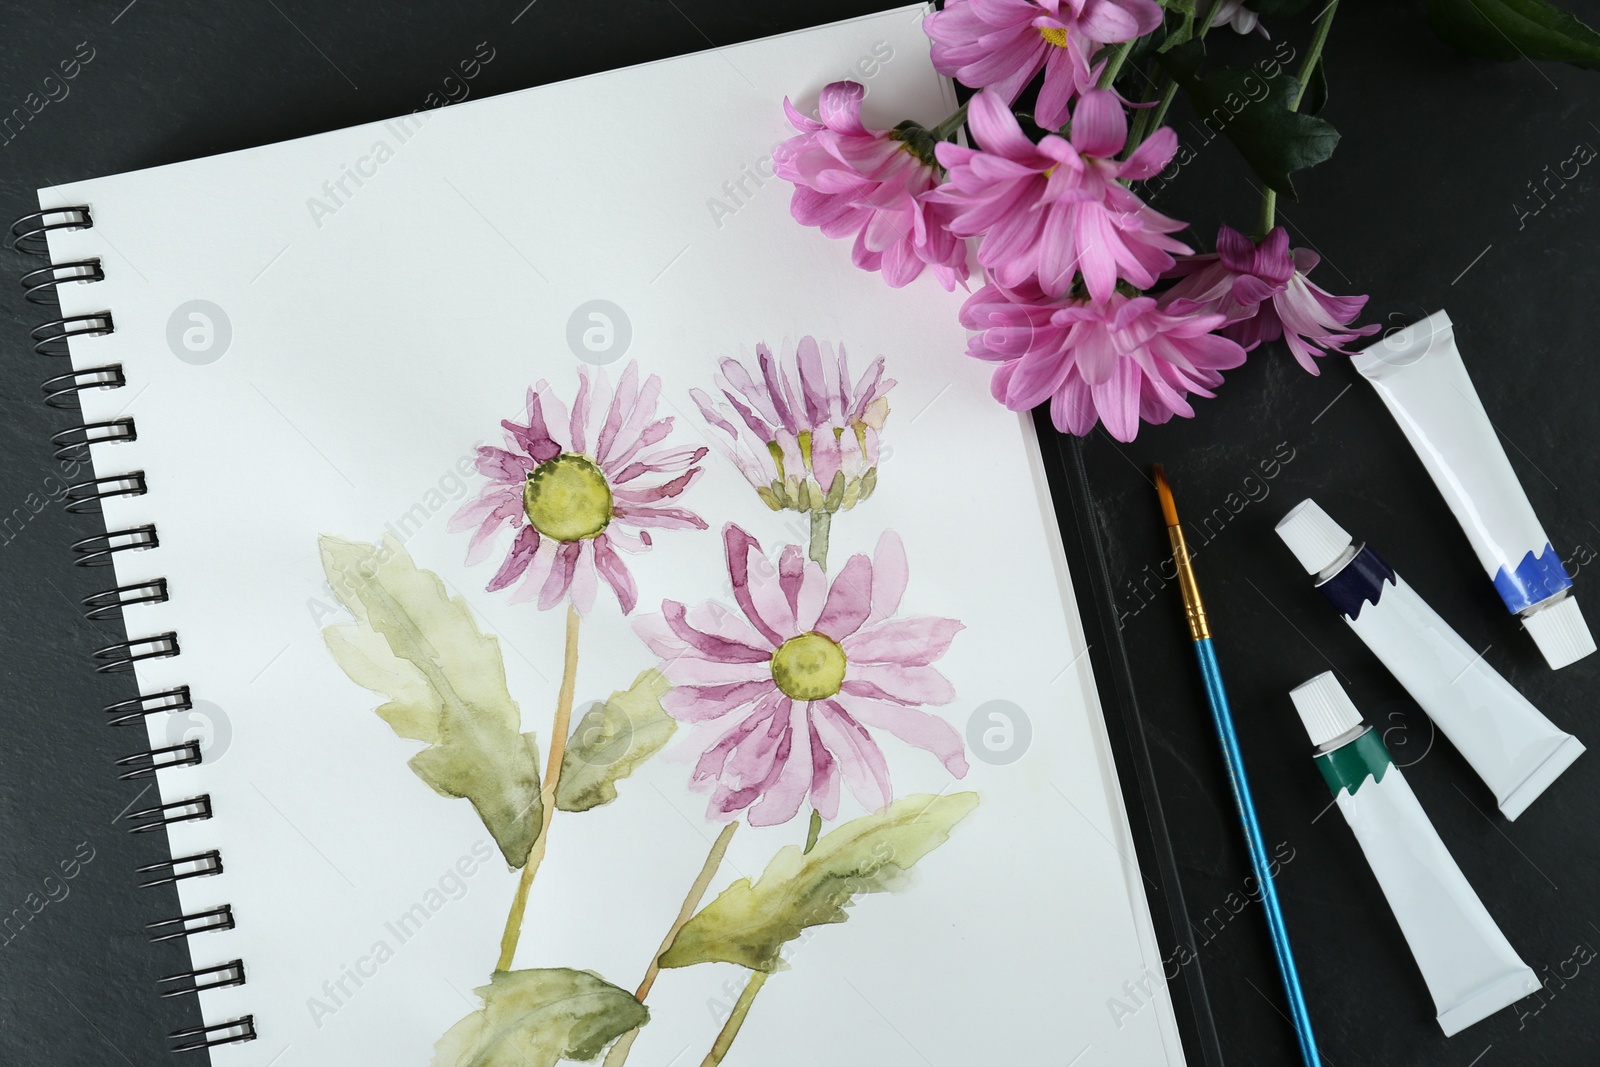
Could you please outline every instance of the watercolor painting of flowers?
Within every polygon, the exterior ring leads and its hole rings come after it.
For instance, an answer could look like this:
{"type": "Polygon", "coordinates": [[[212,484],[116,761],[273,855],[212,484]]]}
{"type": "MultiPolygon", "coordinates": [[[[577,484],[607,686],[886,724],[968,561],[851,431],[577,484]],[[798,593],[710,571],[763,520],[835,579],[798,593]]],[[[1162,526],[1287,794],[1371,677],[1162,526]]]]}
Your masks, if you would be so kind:
{"type": "Polygon", "coordinates": [[[481,490],[451,520],[450,530],[467,534],[467,566],[485,565],[510,535],[486,590],[544,611],[566,605],[561,679],[540,769],[540,736],[523,728],[521,706],[511,695],[498,637],[484,631],[470,606],[391,537],[375,545],[324,535],[319,546],[326,576],[351,619],[323,631],[328,650],[351,681],[386,698],[373,710],[400,737],[423,743],[408,765],[437,794],[470,802],[517,876],[496,961],[474,1009],[435,1043],[433,1067],[552,1067],[563,1060],[623,1065],[650,1012],[646,1000],[661,971],[724,962],[749,971],[742,995],[709,1041],[702,1065],[722,1064],[769,977],[785,967],[783,948],[810,928],[846,922],[855,898],[904,889],[906,873],[979,805],[976,793],[896,794],[883,746],[899,743],[930,754],[954,783],[968,774],[964,739],[937,710],[955,699],[954,688],[937,666],[963,628],[954,618],[900,614],[911,576],[901,536],[883,529],[872,554],[856,554],[828,571],[830,524],[874,495],[893,382],[880,356],[854,379],[844,350],[807,336],[780,358],[758,343],[754,370],[730,357],[719,362],[716,391],[689,390],[710,438],[769,511],[793,510],[811,516],[810,544],[782,546],[774,558],[735,520],[722,525],[723,556],[734,602],[663,600],[658,612],[638,613],[638,587],[622,553],[670,552],[650,531],[692,537],[710,524],[685,504],[709,449],[673,442],[674,419],[656,416],[663,383],[629,363],[613,386],[603,369],[580,368],[571,405],[545,380],[528,389],[520,417],[501,421],[504,444],[477,448],[481,490]],[[670,744],[683,726],[682,747],[696,757],[680,788],[711,795],[705,818],[718,832],[658,946],[641,946],[642,978],[631,991],[579,966],[515,966],[531,893],[556,822],[627,799],[618,787],[670,744]],[[659,661],[572,722],[582,619],[609,608],[596,594],[604,583],[645,651],[659,661]],[[734,835],[742,824],[779,845],[759,879],[736,878],[706,903],[734,835]],[[841,821],[846,792],[862,813],[841,821]],[[787,830],[808,805],[809,819],[787,830]]]}
{"type": "Polygon", "coordinates": [[[920,709],[952,701],[955,690],[933,665],[963,626],[952,618],[894,617],[909,576],[899,535],[885,531],[873,556],[853,555],[832,579],[795,544],[783,548],[776,570],[750,566],[762,551],[754,538],[732,523],[722,533],[738,613],[710,600],[690,610],[674,600],[663,603],[663,614],[636,619],[634,629],[662,660],[661,672],[672,685],[662,704],[672,717],[696,727],[689,747],[704,750],[690,780],[693,787],[713,792],[707,817],[723,821],[744,811],[750,826],[775,826],[793,819],[807,798],[824,821],[837,817],[841,777],[864,807],[878,809],[892,800],[888,768],[872,731],[881,731],[934,754],[956,779],[968,770],[962,738],[947,721],[920,709]]]}
{"type": "Polygon", "coordinates": [[[633,578],[618,551],[640,554],[653,544],[649,529],[706,529],[706,521],[685,509],[663,503],[683,494],[700,474],[705,447],[659,447],[672,430],[673,417],[655,418],[662,382],[653,374],[641,384],[636,363],[627,365],[613,393],[603,372],[592,376],[582,369],[571,411],[543,380],[528,390],[524,421],[503,420],[505,447],[481,446],[476,467],[490,482],[451,518],[451,530],[476,528],[467,550],[469,562],[482,562],[501,529],[515,534],[504,560],[486,586],[491,592],[514,586],[513,601],[536,599],[544,610],[569,597],[580,615],[592,611],[599,580],[611,588],[625,614],[634,610],[637,594],[633,578]]]}
{"type": "Polygon", "coordinates": [[[756,345],[756,370],[730,357],[720,360],[716,383],[722,402],[696,387],[689,392],[722,454],[737,467],[771,510],[794,510],[810,514],[812,559],[825,562],[832,516],[870,498],[876,486],[881,434],[889,412],[888,394],[896,382],[885,376],[883,359],[874,360],[853,384],[847,354],[841,343],[836,356],[809,336],[802,338],[786,359],[779,361],[765,344],[756,345]]]}

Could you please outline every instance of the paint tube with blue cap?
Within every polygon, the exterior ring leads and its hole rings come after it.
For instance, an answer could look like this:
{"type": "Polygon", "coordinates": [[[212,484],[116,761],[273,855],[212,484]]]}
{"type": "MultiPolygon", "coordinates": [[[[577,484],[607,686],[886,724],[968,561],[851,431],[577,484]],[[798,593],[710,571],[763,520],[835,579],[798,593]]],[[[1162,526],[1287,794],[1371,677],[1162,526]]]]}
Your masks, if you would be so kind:
{"type": "Polygon", "coordinates": [[[1295,688],[1290,695],[1316,749],[1315,761],[1375,875],[1428,986],[1442,1030],[1448,1037],[1542,988],[1538,978],[1509,943],[1450,854],[1377,732],[1368,726],[1330,671],[1295,688]]]}
{"type": "Polygon", "coordinates": [[[1520,618],[1552,669],[1559,669],[1597,650],[1571,589],[1573,582],[1539,521],[1462,362],[1449,316],[1441,310],[1365,349],[1353,358],[1354,367],[1372,384],[1400,426],[1443,495],[1508,609],[1520,618]]]}
{"type": "Polygon", "coordinates": [[[1311,499],[1296,505],[1275,528],[1307,572],[1314,575],[1319,589],[1489,786],[1504,817],[1514,820],[1585,750],[1580,741],[1556,727],[1461,638],[1428,604],[1367,545],[1359,545],[1311,499]]]}

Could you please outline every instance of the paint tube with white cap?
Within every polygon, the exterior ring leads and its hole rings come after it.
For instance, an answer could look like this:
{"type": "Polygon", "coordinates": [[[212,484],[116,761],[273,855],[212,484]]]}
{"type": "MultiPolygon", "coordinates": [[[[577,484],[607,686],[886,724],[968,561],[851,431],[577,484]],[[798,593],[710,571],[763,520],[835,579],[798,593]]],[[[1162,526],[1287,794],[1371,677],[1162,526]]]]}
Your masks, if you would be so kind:
{"type": "Polygon", "coordinates": [[[1535,514],[1462,361],[1448,314],[1441,310],[1369,347],[1353,358],[1354,367],[1371,383],[1401,427],[1443,495],[1508,609],[1519,617],[1552,668],[1559,669],[1596,651],[1596,643],[1570,590],[1573,582],[1535,514]]]}
{"type": "Polygon", "coordinates": [[[1368,726],[1330,671],[1297,687],[1290,695],[1316,749],[1315,761],[1373,870],[1434,1000],[1439,1025],[1448,1037],[1542,988],[1537,977],[1509,943],[1457,865],[1375,730],[1368,726]]]}
{"type": "Polygon", "coordinates": [[[1514,820],[1585,750],[1580,741],[1559,729],[1481,658],[1416,592],[1366,545],[1359,545],[1312,500],[1295,505],[1275,528],[1322,592],[1489,786],[1505,818],[1514,820]]]}

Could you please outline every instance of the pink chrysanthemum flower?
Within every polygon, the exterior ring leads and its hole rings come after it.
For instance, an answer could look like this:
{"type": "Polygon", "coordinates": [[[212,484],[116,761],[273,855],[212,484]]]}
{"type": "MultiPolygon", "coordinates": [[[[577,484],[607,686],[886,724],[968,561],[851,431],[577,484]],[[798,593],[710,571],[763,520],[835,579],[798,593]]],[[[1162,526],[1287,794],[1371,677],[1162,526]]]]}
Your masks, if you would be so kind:
{"type": "Polygon", "coordinates": [[[687,744],[702,753],[690,777],[693,788],[712,792],[707,817],[726,820],[745,810],[751,826],[778,825],[796,816],[806,798],[826,820],[838,815],[841,777],[862,805],[874,811],[892,800],[890,775],[874,732],[887,733],[934,754],[951,774],[962,778],[968,771],[962,738],[948,722],[920,708],[953,700],[953,686],[930,664],[942,657],[962,625],[954,620],[923,616],[895,617],[909,577],[903,547],[896,533],[883,533],[872,557],[853,555],[832,579],[797,546],[786,546],[774,570],[752,536],[730,523],[723,532],[737,613],[711,601],[692,608],[666,600],[662,614],[636,619],[634,629],[663,661],[661,670],[673,684],[662,704],[677,719],[697,725],[687,744]]]}
{"type": "Polygon", "coordinates": [[[1006,288],[1020,288],[1032,277],[1049,296],[1066,295],[1079,272],[1094,300],[1108,300],[1118,278],[1145,289],[1174,264],[1173,254],[1191,251],[1168,234],[1185,226],[1149,208],[1118,180],[1149,178],[1164,169],[1176,150],[1176,136],[1169,127],[1159,128],[1125,160],[1114,159],[1126,143],[1126,118],[1121,103],[1111,91],[1087,92],[1074,107],[1070,140],[1047,134],[1038,145],[1027,139],[1003,98],[987,90],[971,100],[967,119],[982,151],[942,142],[937,148],[938,160],[949,169],[949,181],[928,197],[956,208],[951,231],[962,237],[983,236],[977,257],[993,281],[1006,288]]]}
{"type": "Polygon", "coordinates": [[[1222,226],[1217,237],[1217,253],[1181,260],[1168,274],[1182,279],[1161,296],[1162,307],[1179,316],[1199,311],[1223,315],[1226,323],[1219,332],[1241,344],[1247,352],[1263,342],[1283,339],[1300,365],[1314,375],[1319,373],[1314,359],[1331,351],[1349,355],[1342,345],[1379,330],[1379,324],[1350,328],[1369,298],[1365,295],[1334,297],[1305,277],[1320,261],[1320,255],[1307,248],[1290,249],[1286,229],[1276,226],[1259,246],[1233,228],[1222,226]]]}
{"type": "Polygon", "coordinates": [[[856,267],[881,273],[891,287],[904,287],[929,267],[947,291],[968,279],[967,248],[947,230],[944,207],[926,203],[922,196],[938,184],[940,173],[931,155],[929,134],[921,129],[872,130],[864,126],[859,113],[865,89],[857,82],[843,81],[826,85],[819,99],[820,122],[807,117],[784,100],[786,115],[800,134],[777,146],[773,156],[776,175],[796,185],[790,212],[803,225],[816,226],[831,239],[855,235],[852,257],[856,267]]]}
{"type": "Polygon", "coordinates": [[[579,369],[580,385],[571,411],[542,379],[528,391],[525,423],[504,420],[505,447],[480,446],[476,466],[491,482],[449,520],[450,530],[476,529],[468,546],[467,563],[476,565],[489,555],[495,535],[503,528],[516,532],[508,553],[486,588],[493,592],[520,582],[511,599],[516,603],[537,597],[541,609],[552,608],[568,596],[581,614],[592,610],[599,578],[613,590],[624,613],[631,612],[638,598],[633,577],[617,550],[637,554],[652,545],[648,528],[707,529],[706,521],[683,508],[662,503],[680,495],[703,471],[695,465],[708,453],[705,447],[655,447],[667,437],[674,419],[654,417],[662,383],[654,374],[640,384],[637,364],[629,362],[613,393],[603,370],[579,369]]]}
{"type": "Polygon", "coordinates": [[[1161,309],[1154,298],[1116,293],[1105,303],[1080,299],[1054,300],[1037,291],[1008,293],[989,285],[968,299],[960,312],[963,326],[977,332],[969,341],[968,355],[998,364],[991,382],[991,394],[1011,410],[1025,411],[1049,398],[1053,424],[1060,430],[1082,436],[1100,421],[1114,438],[1127,443],[1136,437],[1140,420],[1159,425],[1175,415],[1193,417],[1188,393],[1209,397],[1222,380],[1221,371],[1241,365],[1246,353],[1235,341],[1212,333],[1226,321],[1221,314],[1196,312],[1178,316],[1161,309]]]}
{"type": "Polygon", "coordinates": [[[848,509],[871,494],[876,483],[880,433],[890,410],[886,396],[896,381],[884,377],[884,359],[879,356],[853,384],[844,345],[835,352],[807,335],[781,363],[764,343],[756,345],[756,372],[730,357],[720,360],[716,383],[726,405],[698,389],[689,391],[722,451],[740,470],[770,508],[830,513],[848,509]]]}
{"type": "Polygon", "coordinates": [[[1092,54],[1103,45],[1131,40],[1153,31],[1162,21],[1161,7],[1152,0],[950,0],[942,11],[927,15],[923,25],[932,42],[932,58],[937,70],[973,88],[989,88],[1010,105],[1042,68],[1045,76],[1034,111],[1037,122],[1045,128],[1057,129],[1065,122],[1071,97],[1094,88],[1096,74],[1090,65],[1092,54]]]}

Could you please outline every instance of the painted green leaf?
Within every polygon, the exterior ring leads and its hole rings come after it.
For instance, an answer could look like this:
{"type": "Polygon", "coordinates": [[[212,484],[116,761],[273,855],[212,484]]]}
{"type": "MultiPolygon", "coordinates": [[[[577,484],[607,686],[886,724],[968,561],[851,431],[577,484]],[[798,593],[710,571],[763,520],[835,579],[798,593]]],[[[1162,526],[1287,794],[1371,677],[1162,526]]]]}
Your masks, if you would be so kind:
{"type": "Polygon", "coordinates": [[[495,972],[488,985],[475,989],[485,1006],[458,1022],[436,1044],[432,1067],[553,1067],[562,1060],[590,1061],[622,1034],[648,1022],[649,1012],[633,995],[591,972],[564,968],[551,968],[495,972]]]}
{"type": "Polygon", "coordinates": [[[904,887],[910,867],[947,840],[952,828],[978,806],[978,794],[966,792],[947,796],[911,795],[894,802],[879,812],[847,822],[819,838],[810,854],[791,844],[780,850],[754,884],[746,877],[733,883],[683,927],[670,949],[660,958],[662,967],[682,967],[709,962],[732,962],[756,971],[771,972],[785,968],[780,950],[807,927],[846,921],[848,905],[860,894],[893,891],[904,887]]]}
{"type": "Polygon", "coordinates": [[[1297,198],[1291,178],[1292,173],[1320,164],[1330,158],[1340,138],[1336,129],[1324,119],[1289,108],[1300,96],[1300,84],[1286,72],[1269,79],[1250,69],[1222,68],[1203,75],[1197,70],[1204,50],[1196,40],[1163,56],[1160,61],[1183,87],[1202,126],[1227,136],[1265,184],[1289,199],[1297,198]]]}
{"type": "Polygon", "coordinates": [[[1494,60],[1509,61],[1521,59],[1564,62],[1587,70],[1600,70],[1600,34],[1567,11],[1544,0],[1428,0],[1428,18],[1438,38],[1467,54],[1494,60]]]}
{"type": "Polygon", "coordinates": [[[415,774],[442,795],[470,800],[511,867],[523,866],[543,823],[535,734],[521,732],[521,711],[507,690],[504,666],[497,639],[480,631],[465,600],[450,597],[437,574],[417,568],[403,547],[390,536],[380,546],[322,536],[318,541],[326,575],[338,599],[355,617],[355,622],[326,627],[323,635],[331,654],[352,680],[389,698],[375,710],[400,736],[428,743],[409,763],[415,774]]]}
{"type": "Polygon", "coordinates": [[[641,673],[628,690],[614,692],[608,700],[584,713],[569,741],[555,798],[558,810],[581,812],[610,802],[618,796],[616,782],[626,777],[662,748],[675,732],[678,723],[662,708],[661,699],[671,685],[659,671],[651,669],[641,673]]]}

